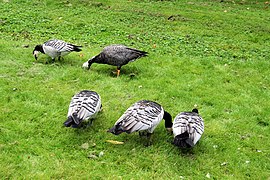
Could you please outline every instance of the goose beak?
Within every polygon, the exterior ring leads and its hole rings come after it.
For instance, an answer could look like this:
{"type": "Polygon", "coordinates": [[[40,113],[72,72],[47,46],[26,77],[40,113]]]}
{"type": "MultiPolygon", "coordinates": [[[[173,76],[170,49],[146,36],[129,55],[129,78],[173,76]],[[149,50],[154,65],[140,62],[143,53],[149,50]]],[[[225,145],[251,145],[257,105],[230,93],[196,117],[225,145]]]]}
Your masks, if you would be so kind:
{"type": "Polygon", "coordinates": [[[38,51],[34,51],[33,54],[36,60],[37,60],[38,56],[38,51]]]}

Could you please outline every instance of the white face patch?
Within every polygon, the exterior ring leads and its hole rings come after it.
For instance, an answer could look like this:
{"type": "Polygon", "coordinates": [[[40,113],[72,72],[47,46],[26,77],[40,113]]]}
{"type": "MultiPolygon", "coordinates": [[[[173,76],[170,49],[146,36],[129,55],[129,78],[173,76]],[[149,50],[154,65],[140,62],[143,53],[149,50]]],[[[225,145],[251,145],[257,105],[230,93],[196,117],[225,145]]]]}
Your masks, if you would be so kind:
{"type": "Polygon", "coordinates": [[[82,66],[84,68],[88,68],[88,62],[89,61],[85,62],[82,66]]]}
{"type": "Polygon", "coordinates": [[[33,55],[36,57],[38,57],[39,51],[34,51],[33,55]]]}

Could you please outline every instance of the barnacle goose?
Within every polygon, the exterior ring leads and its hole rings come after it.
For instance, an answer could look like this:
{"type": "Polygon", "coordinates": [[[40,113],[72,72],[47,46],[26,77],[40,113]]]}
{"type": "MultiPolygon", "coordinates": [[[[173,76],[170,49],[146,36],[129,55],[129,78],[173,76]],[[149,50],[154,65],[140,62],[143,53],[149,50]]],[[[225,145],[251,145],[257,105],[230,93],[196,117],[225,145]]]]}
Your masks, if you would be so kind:
{"type": "Polygon", "coordinates": [[[40,52],[44,54],[46,54],[51,57],[54,62],[55,60],[55,58],[59,57],[60,60],[60,57],[68,54],[73,51],[74,51],[78,52],[82,50],[80,48],[83,46],[79,46],[68,43],[61,40],[53,39],[54,40],[50,40],[41,45],[36,45],[33,51],[33,54],[36,60],[37,60],[38,56],[39,51],[40,52]]]}
{"type": "Polygon", "coordinates": [[[172,130],[173,128],[174,139],[173,144],[181,148],[187,148],[192,147],[197,143],[204,131],[204,122],[202,118],[199,114],[198,109],[194,108],[191,112],[182,112],[177,115],[174,120],[172,130]]]}
{"type": "Polygon", "coordinates": [[[135,132],[140,131],[139,134],[142,135],[144,131],[145,132],[148,139],[148,146],[151,142],[151,134],[152,134],[154,130],[161,121],[163,118],[165,121],[165,126],[169,132],[170,130],[171,132],[172,124],[172,118],[170,114],[164,110],[162,106],[155,102],[147,100],[142,100],[135,103],[125,111],[123,115],[117,120],[112,128],[107,131],[113,134],[118,135],[124,132],[128,133],[129,134],[135,132]]]}
{"type": "Polygon", "coordinates": [[[81,125],[82,121],[87,121],[85,120],[91,119],[92,120],[88,123],[91,125],[93,119],[101,109],[102,105],[101,103],[101,99],[99,94],[93,91],[85,90],[83,90],[73,96],[70,103],[66,121],[64,122],[64,126],[69,127],[71,126],[75,128],[79,127],[81,125]]]}
{"type": "Polygon", "coordinates": [[[147,52],[131,48],[128,47],[123,45],[110,45],[106,47],[105,47],[101,53],[93,57],[83,64],[83,67],[89,69],[92,64],[92,63],[107,64],[115,66],[117,66],[117,78],[120,74],[120,70],[122,66],[128,64],[128,63],[136,60],[142,57],[147,56],[148,53],[147,52]]]}

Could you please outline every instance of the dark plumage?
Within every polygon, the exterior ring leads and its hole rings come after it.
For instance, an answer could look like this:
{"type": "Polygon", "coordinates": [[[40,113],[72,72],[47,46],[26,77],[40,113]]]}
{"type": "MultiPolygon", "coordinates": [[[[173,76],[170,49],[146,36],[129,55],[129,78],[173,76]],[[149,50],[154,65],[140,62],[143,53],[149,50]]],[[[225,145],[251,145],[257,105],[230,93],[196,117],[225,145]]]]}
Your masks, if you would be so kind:
{"type": "Polygon", "coordinates": [[[148,53],[147,52],[131,48],[128,47],[123,45],[112,45],[105,47],[101,53],[93,57],[83,64],[83,67],[88,68],[88,70],[93,63],[106,64],[117,66],[117,76],[119,76],[121,67],[124,65],[128,64],[128,63],[145,56],[147,56],[148,53]]]}
{"type": "Polygon", "coordinates": [[[174,120],[173,125],[173,129],[174,139],[173,144],[181,148],[189,148],[194,146],[199,140],[204,131],[204,122],[202,118],[198,113],[198,109],[193,109],[192,112],[182,112],[177,115],[174,120]]]}
{"type": "MultiPolygon", "coordinates": [[[[63,124],[67,127],[73,126],[71,127],[78,127],[81,125],[82,121],[85,121],[89,119],[93,119],[101,109],[102,105],[101,104],[101,99],[98,93],[91,91],[87,90],[83,90],[73,96],[69,106],[68,114],[67,115],[67,120],[63,124]]],[[[92,121],[89,122],[92,123],[92,121]]]]}
{"type": "Polygon", "coordinates": [[[162,106],[155,102],[146,100],[142,100],[137,102],[127,109],[124,113],[116,122],[112,128],[107,131],[110,132],[116,135],[118,135],[124,132],[128,133],[128,134],[139,131],[146,131],[147,133],[147,137],[151,138],[150,137],[154,130],[161,121],[163,118],[165,121],[165,127],[169,130],[171,130],[172,124],[172,118],[170,114],[164,110],[162,106]]]}
{"type": "Polygon", "coordinates": [[[36,45],[35,49],[33,50],[33,54],[36,60],[37,60],[38,56],[39,51],[40,52],[44,54],[46,54],[51,57],[54,62],[55,58],[59,57],[60,60],[60,57],[68,54],[73,51],[78,52],[82,50],[80,48],[83,46],[72,45],[74,44],[67,43],[61,40],[53,39],[55,40],[50,40],[41,45],[36,45]]]}

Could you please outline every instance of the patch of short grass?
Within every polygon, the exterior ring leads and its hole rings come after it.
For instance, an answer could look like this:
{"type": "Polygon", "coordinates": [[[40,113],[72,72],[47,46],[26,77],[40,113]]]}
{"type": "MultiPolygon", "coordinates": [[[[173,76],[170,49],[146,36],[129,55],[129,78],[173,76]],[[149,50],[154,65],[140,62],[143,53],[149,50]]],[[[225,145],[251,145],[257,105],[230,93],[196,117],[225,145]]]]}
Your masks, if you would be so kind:
{"type": "Polygon", "coordinates": [[[4,178],[49,179],[71,178],[102,179],[162,179],[166,178],[205,179],[207,174],[213,179],[269,179],[269,95],[269,15],[268,5],[261,1],[192,1],[75,1],[0,1],[0,66],[0,108],[0,151],[0,176],[4,178]],[[205,131],[199,144],[189,152],[181,152],[170,144],[172,137],[166,133],[163,121],[154,132],[153,146],[146,147],[137,134],[114,136],[106,132],[130,105],[141,99],[155,100],[174,116],[181,111],[191,110],[196,103],[205,122],[205,131]],[[98,115],[92,127],[85,129],[70,129],[62,127],[72,95],[83,89],[96,90],[102,96],[103,112],[98,115]],[[116,68],[107,65],[93,64],[88,72],[80,67],[87,59],[100,52],[104,46],[117,43],[125,44],[149,52],[149,56],[123,67],[119,79],[111,73],[116,68]],[[46,55],[40,55],[38,61],[33,60],[32,51],[34,46],[52,38],[57,38],[84,46],[82,53],[72,53],[59,62],[45,64],[49,59],[46,55]],[[124,145],[115,145],[107,143],[108,139],[123,141],[124,145]],[[88,142],[88,148],[81,147],[88,142]],[[99,157],[101,151],[104,155],[99,157]]]}

